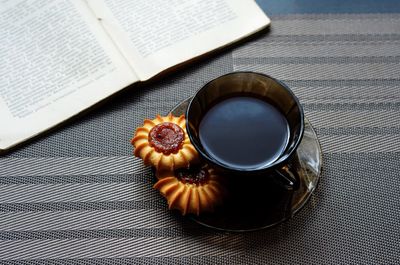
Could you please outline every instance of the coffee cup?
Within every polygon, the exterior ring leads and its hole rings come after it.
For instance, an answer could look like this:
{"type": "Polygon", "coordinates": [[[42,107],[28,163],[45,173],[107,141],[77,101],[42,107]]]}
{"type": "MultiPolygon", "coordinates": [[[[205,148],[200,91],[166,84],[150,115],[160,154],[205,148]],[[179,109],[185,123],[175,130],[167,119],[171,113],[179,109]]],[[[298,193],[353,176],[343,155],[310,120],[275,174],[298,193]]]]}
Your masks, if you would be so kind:
{"type": "Polygon", "coordinates": [[[291,170],[293,157],[301,141],[304,130],[304,115],[302,107],[298,99],[286,84],[266,74],[251,72],[234,72],[219,77],[207,83],[199,89],[189,103],[186,114],[187,133],[193,145],[203,159],[218,170],[233,177],[241,177],[245,176],[256,177],[268,176],[284,187],[289,190],[296,190],[299,186],[299,178],[295,170],[291,170]]]}

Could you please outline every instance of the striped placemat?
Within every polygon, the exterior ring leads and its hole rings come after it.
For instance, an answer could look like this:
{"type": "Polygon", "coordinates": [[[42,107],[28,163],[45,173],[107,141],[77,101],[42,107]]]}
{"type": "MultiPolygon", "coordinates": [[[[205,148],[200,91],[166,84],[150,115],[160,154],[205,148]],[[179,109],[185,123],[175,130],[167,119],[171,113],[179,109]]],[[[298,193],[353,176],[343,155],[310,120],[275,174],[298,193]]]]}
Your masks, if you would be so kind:
{"type": "Polygon", "coordinates": [[[350,263],[367,264],[398,264],[400,249],[400,177],[400,14],[341,14],[272,16],[271,32],[216,56],[191,65],[186,69],[140,87],[132,87],[99,108],[60,129],[0,158],[0,263],[45,264],[80,263],[93,264],[308,264],[350,263]],[[256,71],[268,74],[286,82],[298,96],[320,139],[324,155],[324,170],[318,189],[308,205],[293,219],[273,229],[254,233],[236,234],[222,233],[204,228],[167,210],[165,201],[150,187],[153,181],[150,170],[137,159],[132,157],[132,148],[129,141],[135,128],[141,124],[143,119],[166,113],[179,102],[190,96],[206,82],[215,77],[236,70],[256,71]]]}

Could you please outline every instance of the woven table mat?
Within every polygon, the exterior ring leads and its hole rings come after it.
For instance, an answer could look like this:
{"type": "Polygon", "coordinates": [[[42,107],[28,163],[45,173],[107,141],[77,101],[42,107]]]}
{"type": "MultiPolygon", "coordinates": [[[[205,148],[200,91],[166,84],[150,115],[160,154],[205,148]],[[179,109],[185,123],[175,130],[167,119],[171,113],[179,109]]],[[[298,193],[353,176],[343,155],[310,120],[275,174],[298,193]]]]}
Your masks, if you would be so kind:
{"type": "Polygon", "coordinates": [[[320,264],[358,263],[365,264],[400,264],[400,210],[400,14],[330,14],[272,16],[272,25],[269,32],[235,47],[144,85],[130,87],[100,107],[56,130],[0,158],[0,263],[42,264],[82,263],[88,264],[320,264]],[[207,229],[168,210],[165,200],[152,188],[153,178],[149,169],[138,159],[133,157],[130,141],[134,129],[142,124],[144,118],[152,118],[158,113],[165,114],[179,102],[190,96],[210,79],[229,72],[240,70],[263,72],[282,80],[292,88],[304,107],[305,113],[317,132],[323,151],[323,173],[317,190],[305,208],[292,219],[272,229],[242,234],[222,233],[207,229]]]}

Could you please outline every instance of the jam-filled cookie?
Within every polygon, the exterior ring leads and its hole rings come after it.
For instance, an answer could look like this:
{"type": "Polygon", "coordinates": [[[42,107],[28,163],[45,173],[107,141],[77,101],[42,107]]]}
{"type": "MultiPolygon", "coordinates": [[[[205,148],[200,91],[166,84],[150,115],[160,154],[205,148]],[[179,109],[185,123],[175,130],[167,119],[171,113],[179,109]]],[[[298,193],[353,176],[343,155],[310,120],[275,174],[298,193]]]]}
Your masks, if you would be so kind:
{"type": "Polygon", "coordinates": [[[215,206],[221,204],[226,195],[226,191],[222,182],[222,178],[211,168],[207,166],[193,166],[188,169],[179,169],[172,172],[157,172],[158,182],[153,186],[168,200],[169,209],[177,209],[184,215],[189,214],[189,213],[198,215],[202,212],[211,212],[214,210],[215,206]]]}
{"type": "Polygon", "coordinates": [[[130,141],[135,146],[134,155],[143,159],[145,165],[152,165],[159,171],[167,170],[171,171],[178,168],[188,168],[191,163],[196,163],[199,155],[191,143],[186,131],[186,123],[185,116],[175,117],[171,114],[165,117],[158,116],[154,120],[145,119],[142,127],[137,128],[134,138],[130,141]]]}

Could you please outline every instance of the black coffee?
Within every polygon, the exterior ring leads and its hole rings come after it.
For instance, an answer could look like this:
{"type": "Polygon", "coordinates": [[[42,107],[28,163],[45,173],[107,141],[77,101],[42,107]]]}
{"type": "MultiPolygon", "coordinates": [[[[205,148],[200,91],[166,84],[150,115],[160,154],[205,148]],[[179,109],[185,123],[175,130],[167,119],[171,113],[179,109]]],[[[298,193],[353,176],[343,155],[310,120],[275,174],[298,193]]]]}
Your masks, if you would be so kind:
{"type": "Polygon", "coordinates": [[[257,98],[251,97],[243,97],[239,96],[226,99],[213,106],[205,115],[202,119],[199,126],[199,137],[202,145],[208,154],[224,164],[235,168],[254,169],[268,165],[278,159],[287,146],[289,139],[289,128],[288,123],[283,114],[272,105],[257,98]]]}

